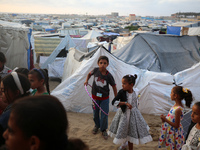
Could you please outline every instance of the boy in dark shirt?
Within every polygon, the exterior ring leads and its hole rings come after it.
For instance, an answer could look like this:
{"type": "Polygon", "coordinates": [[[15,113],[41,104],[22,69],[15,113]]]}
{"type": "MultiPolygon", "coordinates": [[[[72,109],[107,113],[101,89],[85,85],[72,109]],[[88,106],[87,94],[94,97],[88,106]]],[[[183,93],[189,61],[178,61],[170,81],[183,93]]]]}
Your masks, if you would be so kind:
{"type": "Polygon", "coordinates": [[[109,111],[109,83],[112,87],[114,92],[115,97],[117,94],[117,90],[115,82],[113,77],[108,71],[106,68],[109,64],[109,62],[108,57],[104,56],[100,56],[97,63],[99,67],[95,68],[88,74],[85,82],[84,85],[88,85],[88,81],[92,75],[94,75],[94,79],[92,87],[92,97],[100,107],[101,107],[106,114],[104,114],[105,113],[101,112],[101,119],[99,116],[99,107],[95,105],[93,110],[94,114],[94,118],[95,126],[93,130],[93,134],[97,134],[99,127],[105,140],[106,138],[107,140],[108,136],[106,130],[108,127],[108,116],[106,115],[109,111]]]}

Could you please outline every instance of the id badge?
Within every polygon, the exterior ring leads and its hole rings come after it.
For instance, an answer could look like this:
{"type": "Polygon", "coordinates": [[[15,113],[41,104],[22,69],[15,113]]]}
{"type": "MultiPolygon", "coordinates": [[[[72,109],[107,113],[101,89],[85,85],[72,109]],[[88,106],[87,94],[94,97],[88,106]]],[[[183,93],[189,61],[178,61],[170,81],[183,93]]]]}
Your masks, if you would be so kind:
{"type": "Polygon", "coordinates": [[[97,93],[96,96],[98,97],[102,97],[102,93],[97,93]]]}

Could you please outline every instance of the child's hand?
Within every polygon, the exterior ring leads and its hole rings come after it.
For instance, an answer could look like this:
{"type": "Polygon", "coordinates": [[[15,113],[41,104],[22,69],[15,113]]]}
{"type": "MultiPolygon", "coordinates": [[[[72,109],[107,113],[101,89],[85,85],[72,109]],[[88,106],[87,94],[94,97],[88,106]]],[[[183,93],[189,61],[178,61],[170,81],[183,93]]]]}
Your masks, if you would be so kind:
{"type": "Polygon", "coordinates": [[[160,117],[162,121],[163,124],[165,122],[166,116],[162,115],[160,117]]]}
{"type": "Polygon", "coordinates": [[[131,108],[132,110],[132,105],[128,103],[126,104],[130,110],[131,108]]]}
{"type": "Polygon", "coordinates": [[[85,81],[84,84],[85,85],[87,86],[88,85],[88,81],[85,81]]]}

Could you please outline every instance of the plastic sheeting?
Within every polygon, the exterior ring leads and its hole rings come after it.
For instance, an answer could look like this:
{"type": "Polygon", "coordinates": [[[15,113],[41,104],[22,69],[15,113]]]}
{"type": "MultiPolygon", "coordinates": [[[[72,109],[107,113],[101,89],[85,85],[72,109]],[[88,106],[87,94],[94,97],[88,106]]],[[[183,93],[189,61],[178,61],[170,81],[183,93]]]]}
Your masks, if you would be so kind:
{"type": "Polygon", "coordinates": [[[116,49],[112,49],[114,50],[110,52],[113,52],[119,49],[120,49],[127,44],[133,39],[135,35],[133,35],[131,36],[124,37],[118,36],[114,41],[113,39],[113,44],[115,48],[116,49]]]}
{"type": "Polygon", "coordinates": [[[124,61],[141,69],[158,72],[165,72],[173,74],[189,68],[200,61],[200,52],[199,50],[200,44],[198,40],[197,36],[183,36],[179,37],[179,36],[157,35],[141,33],[135,36],[132,40],[132,41],[119,50],[116,50],[113,54],[120,59],[124,61]]]}
{"type": "MultiPolygon", "coordinates": [[[[194,103],[195,102],[200,100],[200,86],[197,84],[200,83],[200,63],[197,64],[188,69],[173,75],[166,73],[161,73],[144,70],[138,68],[132,65],[126,63],[120,60],[101,47],[96,52],[91,58],[87,60],[83,60],[77,67],[74,73],[60,84],[52,91],[52,95],[56,96],[63,104],[67,111],[71,111],[85,113],[92,113],[92,102],[90,98],[87,94],[84,88],[84,84],[87,74],[95,67],[97,67],[97,61],[100,55],[106,55],[109,59],[109,66],[107,67],[108,71],[112,74],[116,82],[118,91],[122,88],[121,80],[124,75],[131,74],[137,74],[138,76],[136,81],[135,88],[138,88],[140,94],[139,105],[139,109],[142,113],[158,115],[162,114],[166,114],[174,103],[174,102],[170,100],[170,96],[171,90],[174,85],[173,83],[180,84],[184,87],[189,88],[192,92],[195,99],[194,103]]],[[[110,86],[110,103],[114,96],[113,91],[110,86]]],[[[110,104],[110,111],[115,111],[116,109],[110,104]]],[[[93,77],[91,77],[88,84],[92,85],[93,77]]],[[[91,87],[87,86],[88,90],[91,91],[91,87]]]]}
{"type": "Polygon", "coordinates": [[[28,68],[27,57],[27,51],[29,47],[28,35],[29,29],[29,28],[17,23],[6,22],[4,21],[0,21],[0,51],[4,53],[6,57],[7,61],[5,65],[10,68],[13,69],[17,67],[23,67],[28,68]]]}
{"type": "Polygon", "coordinates": [[[84,39],[94,39],[96,40],[91,40],[94,42],[98,40],[96,38],[100,36],[104,36],[102,34],[94,30],[91,30],[87,33],[89,34],[87,34],[83,37],[81,38],[84,39]]]}
{"type": "Polygon", "coordinates": [[[181,28],[181,27],[167,26],[167,34],[177,35],[180,36],[181,28]]]}
{"type": "Polygon", "coordinates": [[[193,28],[189,28],[188,33],[188,35],[199,35],[200,37],[200,27],[191,27],[193,28]]]}
{"type": "Polygon", "coordinates": [[[52,63],[55,59],[58,54],[59,54],[62,49],[68,50],[69,48],[74,47],[76,46],[74,42],[72,41],[70,36],[68,35],[67,34],[63,40],[62,38],[62,40],[58,46],[56,48],[51,54],[46,61],[42,64],[41,68],[48,68],[48,65],[52,63]]]}
{"type": "Polygon", "coordinates": [[[62,80],[63,81],[67,79],[69,77],[79,68],[82,63],[82,61],[84,61],[94,54],[96,50],[94,50],[88,53],[85,53],[74,48],[71,48],[69,51],[68,56],[64,64],[64,68],[62,80]]]}
{"type": "MultiPolygon", "coordinates": [[[[66,57],[58,57],[50,64],[48,64],[48,76],[51,78],[59,78],[61,79],[63,75],[64,61],[65,63],[66,57]]],[[[40,56],[40,61],[39,66],[42,66],[44,62],[48,59],[48,56],[40,56]]]]}

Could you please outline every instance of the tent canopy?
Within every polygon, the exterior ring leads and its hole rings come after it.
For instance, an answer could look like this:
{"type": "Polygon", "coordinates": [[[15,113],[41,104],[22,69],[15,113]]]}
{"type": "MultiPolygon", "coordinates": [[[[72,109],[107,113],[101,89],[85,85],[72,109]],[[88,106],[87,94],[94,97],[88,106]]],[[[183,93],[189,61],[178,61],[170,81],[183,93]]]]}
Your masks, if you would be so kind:
{"type": "Polygon", "coordinates": [[[180,36],[160,35],[156,35],[144,33],[142,33],[135,35],[135,36],[130,42],[120,49],[113,52],[114,55],[125,62],[126,62],[137,67],[141,69],[145,69],[150,71],[163,72],[174,74],[189,68],[200,61],[200,52],[199,50],[200,44],[197,36],[180,36]]]}
{"type": "MultiPolygon", "coordinates": [[[[67,111],[72,111],[86,113],[92,113],[92,102],[90,98],[87,94],[84,88],[84,84],[87,74],[94,68],[98,66],[97,63],[98,58],[102,55],[108,56],[109,60],[109,66],[107,67],[108,71],[112,74],[116,82],[117,90],[120,90],[122,85],[121,80],[124,75],[131,74],[137,74],[138,76],[135,86],[139,91],[140,95],[139,104],[139,108],[142,113],[158,115],[162,114],[166,114],[174,103],[170,100],[170,96],[171,90],[174,85],[174,81],[179,84],[190,89],[191,90],[196,101],[200,101],[200,92],[199,94],[200,86],[196,84],[200,83],[200,63],[199,63],[192,67],[181,72],[179,72],[174,75],[167,73],[156,72],[140,69],[119,59],[110,53],[101,46],[94,54],[91,58],[82,60],[82,62],[78,62],[74,58],[72,63],[78,63],[77,67],[72,75],[67,78],[52,91],[52,95],[56,96],[63,104],[67,111]]],[[[110,89],[110,103],[114,96],[111,86],[110,89]]],[[[110,111],[114,111],[117,109],[110,104],[110,111]]],[[[88,84],[92,85],[93,78],[91,77],[88,84]]],[[[88,90],[91,91],[91,89],[88,85],[88,90]]],[[[72,57],[75,52],[70,56],[72,57]]]]}
{"type": "Polygon", "coordinates": [[[28,33],[32,32],[29,29],[31,28],[25,27],[25,26],[18,23],[15,23],[3,21],[0,20],[0,51],[3,52],[7,60],[6,64],[5,65],[10,68],[13,69],[16,67],[23,67],[28,68],[28,59],[29,59],[27,51],[29,49],[30,45],[28,38],[28,33]]]}

